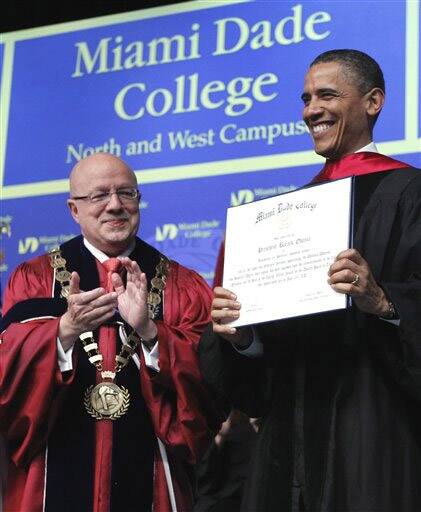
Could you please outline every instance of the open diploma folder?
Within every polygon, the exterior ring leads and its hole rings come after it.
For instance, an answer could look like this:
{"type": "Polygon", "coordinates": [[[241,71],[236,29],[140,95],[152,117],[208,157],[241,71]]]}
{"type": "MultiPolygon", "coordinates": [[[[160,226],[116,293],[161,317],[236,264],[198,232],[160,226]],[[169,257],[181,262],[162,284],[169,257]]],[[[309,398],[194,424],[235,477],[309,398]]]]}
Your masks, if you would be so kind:
{"type": "Polygon", "coordinates": [[[338,253],[350,247],[352,243],[353,195],[353,177],[317,185],[227,209],[227,220],[223,286],[236,294],[238,300],[242,305],[239,319],[229,325],[240,326],[347,308],[348,296],[333,291],[327,282],[327,272],[338,253]]]}

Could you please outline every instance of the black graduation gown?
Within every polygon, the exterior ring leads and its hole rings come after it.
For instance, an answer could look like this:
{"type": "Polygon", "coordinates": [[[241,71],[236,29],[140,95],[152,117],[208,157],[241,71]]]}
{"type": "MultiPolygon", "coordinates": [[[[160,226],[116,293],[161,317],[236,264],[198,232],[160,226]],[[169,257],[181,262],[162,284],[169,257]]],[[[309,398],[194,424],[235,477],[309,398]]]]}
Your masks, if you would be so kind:
{"type": "Polygon", "coordinates": [[[202,372],[217,396],[252,416],[263,416],[261,431],[245,488],[242,510],[250,512],[292,511],[293,490],[299,490],[307,512],[417,512],[421,510],[421,172],[413,168],[359,176],[356,210],[356,233],[354,245],[368,262],[376,279],[393,302],[400,315],[399,327],[372,315],[364,314],[356,308],[260,325],[257,330],[265,348],[264,358],[252,359],[241,355],[208,328],[203,335],[200,346],[202,372]]]}

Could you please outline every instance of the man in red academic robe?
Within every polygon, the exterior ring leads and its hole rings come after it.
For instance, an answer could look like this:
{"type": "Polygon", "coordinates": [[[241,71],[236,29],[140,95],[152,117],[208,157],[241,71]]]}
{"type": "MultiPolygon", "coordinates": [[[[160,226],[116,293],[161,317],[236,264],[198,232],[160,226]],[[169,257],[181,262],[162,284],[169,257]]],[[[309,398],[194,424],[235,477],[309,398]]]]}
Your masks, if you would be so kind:
{"type": "Polygon", "coordinates": [[[69,208],[74,219],[80,226],[82,235],[65,243],[56,251],[20,265],[11,277],[5,294],[0,349],[0,430],[6,441],[9,460],[3,512],[80,511],[189,511],[192,507],[192,467],[218,428],[217,413],[211,409],[198,366],[197,345],[201,331],[209,319],[211,291],[199,275],[166,258],[136,236],[139,224],[139,194],[135,175],[123,161],[111,155],[97,154],[80,161],[71,172],[69,208]]]}
{"type": "Polygon", "coordinates": [[[262,416],[258,444],[245,491],[242,510],[252,512],[292,511],[323,512],[415,512],[421,509],[421,316],[421,172],[403,163],[378,154],[372,138],[373,127],[383,105],[385,86],[381,69],[370,56],[355,50],[333,50],[316,57],[306,75],[302,97],[304,104],[303,116],[314,142],[315,151],[328,159],[314,183],[358,175],[354,247],[338,254],[329,269],[328,282],[335,292],[351,295],[353,304],[350,309],[236,329],[229,326],[229,320],[241,317],[241,305],[234,294],[221,287],[215,288],[211,314],[213,322],[201,339],[200,350],[204,375],[217,394],[230,398],[233,406],[252,416],[262,416]]]}

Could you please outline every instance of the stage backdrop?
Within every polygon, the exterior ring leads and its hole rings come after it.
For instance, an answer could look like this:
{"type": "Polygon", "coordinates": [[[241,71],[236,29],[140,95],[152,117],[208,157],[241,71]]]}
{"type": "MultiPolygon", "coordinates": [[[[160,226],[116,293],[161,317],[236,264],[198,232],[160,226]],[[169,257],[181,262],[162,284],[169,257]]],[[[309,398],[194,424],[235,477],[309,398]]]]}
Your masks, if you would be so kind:
{"type": "Polygon", "coordinates": [[[79,233],[66,208],[68,173],[78,160],[100,150],[120,156],[135,170],[142,189],[140,236],[169,256],[200,272],[211,283],[218,248],[224,233],[226,207],[284,192],[306,183],[319,170],[321,161],[313,152],[310,137],[301,118],[303,77],[310,61],[321,52],[334,48],[357,48],[370,54],[383,66],[387,87],[387,103],[374,132],[380,151],[420,166],[419,37],[420,1],[366,1],[252,1],[200,1],[4,34],[0,46],[1,84],[1,217],[2,285],[17,264],[79,233]]]}

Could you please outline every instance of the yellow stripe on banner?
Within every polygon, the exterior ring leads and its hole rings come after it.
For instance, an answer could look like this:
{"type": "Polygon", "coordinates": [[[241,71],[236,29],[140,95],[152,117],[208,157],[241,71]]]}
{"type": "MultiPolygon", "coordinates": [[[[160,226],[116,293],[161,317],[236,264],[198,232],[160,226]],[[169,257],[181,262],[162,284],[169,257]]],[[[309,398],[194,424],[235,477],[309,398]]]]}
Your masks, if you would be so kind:
{"type": "Polygon", "coordinates": [[[411,140],[391,141],[380,143],[375,143],[380,153],[391,156],[392,155],[401,155],[413,153],[419,153],[421,146],[421,138],[417,138],[411,140]]]}
{"type": "Polygon", "coordinates": [[[68,179],[63,179],[59,180],[54,180],[48,181],[6,186],[2,190],[2,199],[12,199],[30,197],[44,195],[63,193],[68,192],[69,188],[69,184],[68,179]]]}

